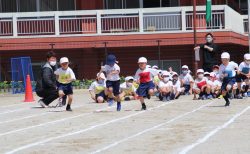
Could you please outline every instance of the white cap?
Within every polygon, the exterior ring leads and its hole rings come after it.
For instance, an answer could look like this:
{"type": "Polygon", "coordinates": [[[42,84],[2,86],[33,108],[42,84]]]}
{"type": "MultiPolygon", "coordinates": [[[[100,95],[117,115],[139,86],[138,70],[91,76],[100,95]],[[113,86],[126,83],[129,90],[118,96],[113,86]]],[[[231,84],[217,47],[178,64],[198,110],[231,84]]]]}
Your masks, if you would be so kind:
{"type": "Polygon", "coordinates": [[[248,53],[244,55],[244,59],[249,60],[250,60],[250,54],[248,53]]]}
{"type": "Polygon", "coordinates": [[[146,68],[151,68],[151,65],[146,65],[146,68]]]}
{"type": "Polygon", "coordinates": [[[141,57],[138,59],[138,63],[147,63],[147,59],[145,57],[141,57]]]}
{"type": "Polygon", "coordinates": [[[187,65],[183,65],[182,68],[183,69],[189,69],[187,65]]]}
{"type": "Polygon", "coordinates": [[[162,76],[170,76],[170,73],[167,71],[163,71],[162,74],[162,76]]]}
{"type": "Polygon", "coordinates": [[[230,58],[230,54],[228,52],[224,52],[221,54],[221,58],[231,59],[230,58]]]}
{"type": "Polygon", "coordinates": [[[210,77],[216,77],[216,74],[213,72],[211,72],[210,75],[210,77]]]}
{"type": "Polygon", "coordinates": [[[205,72],[204,75],[210,75],[210,73],[209,72],[205,72]]]}
{"type": "Polygon", "coordinates": [[[172,75],[173,76],[177,75],[178,76],[179,76],[177,72],[173,72],[172,75]]]}
{"type": "Polygon", "coordinates": [[[127,76],[125,79],[125,81],[133,80],[135,79],[131,76],[127,76]]]}
{"type": "Polygon", "coordinates": [[[204,73],[204,70],[202,69],[198,69],[196,73],[196,74],[200,73],[204,73]]]}
{"type": "Polygon", "coordinates": [[[155,65],[151,67],[154,69],[158,69],[158,67],[159,66],[155,65]]]}
{"type": "Polygon", "coordinates": [[[99,77],[105,80],[106,80],[106,78],[103,72],[102,74],[101,72],[100,77],[98,72],[97,74],[97,78],[99,75],[99,77]]]}
{"type": "Polygon", "coordinates": [[[68,63],[69,61],[67,57],[62,57],[60,60],[60,64],[64,63],[68,63]]]}

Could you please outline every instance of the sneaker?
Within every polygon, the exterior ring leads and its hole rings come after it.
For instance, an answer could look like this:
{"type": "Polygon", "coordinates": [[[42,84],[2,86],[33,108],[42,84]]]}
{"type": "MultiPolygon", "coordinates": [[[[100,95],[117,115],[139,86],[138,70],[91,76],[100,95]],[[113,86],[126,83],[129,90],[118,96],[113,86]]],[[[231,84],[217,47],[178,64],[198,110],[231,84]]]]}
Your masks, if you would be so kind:
{"type": "Polygon", "coordinates": [[[171,98],[169,94],[167,97],[166,95],[166,100],[169,101],[171,100],[171,98]]]}
{"type": "Polygon", "coordinates": [[[162,100],[163,102],[167,102],[168,101],[166,97],[163,97],[162,100]]]}
{"type": "Polygon", "coordinates": [[[210,94],[205,97],[208,99],[212,99],[214,97],[210,94]]]}
{"type": "Polygon", "coordinates": [[[141,111],[142,110],[146,110],[146,106],[144,102],[142,105],[141,111]]]}
{"type": "Polygon", "coordinates": [[[234,94],[230,93],[229,95],[229,99],[234,99],[234,94]]]}
{"type": "Polygon", "coordinates": [[[202,100],[206,100],[208,98],[204,95],[202,95],[201,98],[202,100]]]}
{"type": "Polygon", "coordinates": [[[243,95],[243,97],[248,97],[248,95],[246,91],[243,95]]]}
{"type": "Polygon", "coordinates": [[[151,98],[151,97],[148,93],[146,97],[149,99],[151,98]]]}
{"type": "Polygon", "coordinates": [[[114,102],[114,100],[112,99],[110,99],[107,101],[109,106],[112,106],[114,102]]]}
{"type": "Polygon", "coordinates": [[[41,107],[46,108],[49,106],[45,104],[41,98],[38,102],[41,106],[41,107]]]}
{"type": "Polygon", "coordinates": [[[66,111],[72,111],[71,107],[72,106],[68,105],[67,104],[66,111]]]}
{"type": "Polygon", "coordinates": [[[121,102],[117,102],[117,111],[120,111],[121,109],[121,102]]]}
{"type": "Polygon", "coordinates": [[[227,103],[226,101],[225,107],[229,106],[230,104],[229,100],[227,103]]]}
{"type": "Polygon", "coordinates": [[[240,94],[235,97],[238,99],[243,99],[243,98],[240,94]]]}
{"type": "Polygon", "coordinates": [[[248,97],[250,97],[250,92],[247,92],[248,97]]]}
{"type": "Polygon", "coordinates": [[[222,99],[223,97],[223,95],[219,95],[218,99],[222,99]]]}
{"type": "Polygon", "coordinates": [[[58,103],[58,107],[62,107],[64,105],[62,104],[63,98],[59,98],[58,103]]]}

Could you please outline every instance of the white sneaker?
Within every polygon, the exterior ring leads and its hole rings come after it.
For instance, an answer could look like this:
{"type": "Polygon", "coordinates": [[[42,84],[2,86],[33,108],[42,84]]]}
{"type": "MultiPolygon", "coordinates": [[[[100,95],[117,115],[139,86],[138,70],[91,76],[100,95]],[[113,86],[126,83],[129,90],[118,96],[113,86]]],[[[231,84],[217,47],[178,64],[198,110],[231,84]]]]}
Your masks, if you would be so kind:
{"type": "Polygon", "coordinates": [[[61,98],[59,98],[58,103],[58,107],[63,107],[62,101],[64,100],[61,98]]]}
{"type": "Polygon", "coordinates": [[[41,106],[41,107],[45,108],[49,107],[40,99],[38,102],[41,106]]]}

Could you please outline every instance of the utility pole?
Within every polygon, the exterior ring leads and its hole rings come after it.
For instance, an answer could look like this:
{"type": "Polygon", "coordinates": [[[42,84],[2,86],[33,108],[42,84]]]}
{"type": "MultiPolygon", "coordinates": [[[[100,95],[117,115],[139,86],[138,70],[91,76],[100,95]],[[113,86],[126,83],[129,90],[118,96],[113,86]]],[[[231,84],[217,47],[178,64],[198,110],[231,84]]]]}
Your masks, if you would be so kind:
{"type": "MultiPolygon", "coordinates": [[[[198,46],[197,45],[197,37],[196,26],[197,28],[196,23],[197,23],[196,20],[196,0],[193,0],[193,33],[194,43],[194,47],[198,46]]],[[[195,59],[195,52],[192,52],[193,54],[192,58],[193,56],[193,69],[194,67],[193,72],[195,72],[198,68],[198,63],[195,59]]]]}
{"type": "Polygon", "coordinates": [[[157,40],[158,46],[158,67],[162,69],[163,69],[161,65],[160,66],[161,56],[161,51],[160,44],[161,40],[157,40]]]}

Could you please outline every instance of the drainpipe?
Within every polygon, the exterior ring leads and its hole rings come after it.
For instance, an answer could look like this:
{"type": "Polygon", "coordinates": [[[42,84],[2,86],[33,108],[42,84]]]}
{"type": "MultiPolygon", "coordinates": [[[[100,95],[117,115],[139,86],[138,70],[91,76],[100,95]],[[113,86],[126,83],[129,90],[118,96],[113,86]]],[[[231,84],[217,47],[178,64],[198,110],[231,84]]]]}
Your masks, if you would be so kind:
{"type": "MultiPolygon", "coordinates": [[[[197,45],[197,39],[196,26],[196,22],[197,24],[196,19],[196,0],[193,0],[193,33],[194,43],[194,47],[198,46],[197,45]]],[[[193,74],[198,68],[198,63],[195,59],[195,52],[193,52],[193,57],[192,55],[193,59],[193,74]]]]}

